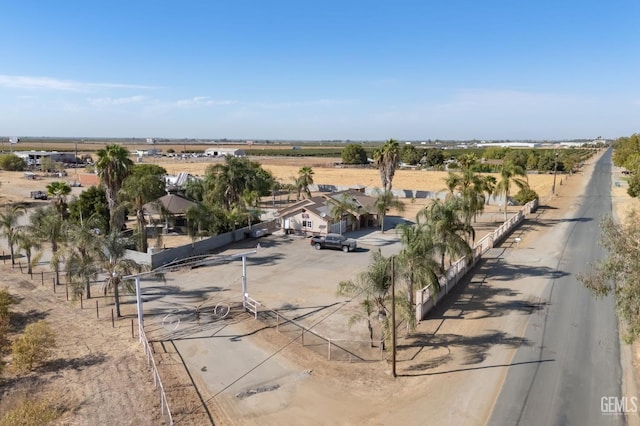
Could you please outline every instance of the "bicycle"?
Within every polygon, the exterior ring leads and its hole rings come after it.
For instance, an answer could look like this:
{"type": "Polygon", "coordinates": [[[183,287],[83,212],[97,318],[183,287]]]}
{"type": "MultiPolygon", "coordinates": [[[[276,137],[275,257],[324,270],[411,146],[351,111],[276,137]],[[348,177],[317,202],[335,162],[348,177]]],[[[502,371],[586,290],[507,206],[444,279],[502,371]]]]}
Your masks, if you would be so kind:
{"type": "Polygon", "coordinates": [[[223,301],[212,307],[202,307],[204,303],[196,306],[192,310],[188,308],[176,309],[164,316],[162,322],[162,326],[169,331],[174,331],[178,329],[183,322],[194,321],[199,325],[201,320],[209,317],[211,322],[221,320],[227,317],[230,312],[230,306],[223,301]]]}

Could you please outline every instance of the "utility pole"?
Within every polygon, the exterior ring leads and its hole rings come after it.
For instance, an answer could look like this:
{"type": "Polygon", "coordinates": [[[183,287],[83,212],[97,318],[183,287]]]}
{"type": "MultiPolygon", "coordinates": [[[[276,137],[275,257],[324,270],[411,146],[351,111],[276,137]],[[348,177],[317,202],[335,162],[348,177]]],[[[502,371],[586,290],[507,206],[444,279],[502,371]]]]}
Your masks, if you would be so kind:
{"type": "Polygon", "coordinates": [[[392,374],[394,378],[397,377],[396,370],[396,327],[395,304],[395,275],[394,264],[395,256],[391,256],[391,293],[392,297],[391,314],[391,321],[392,325],[391,329],[392,343],[392,374]]]}
{"type": "Polygon", "coordinates": [[[558,153],[556,150],[554,153],[555,160],[554,165],[554,177],[552,187],[552,195],[555,195],[556,181],[557,171],[558,157],[558,153]]]}

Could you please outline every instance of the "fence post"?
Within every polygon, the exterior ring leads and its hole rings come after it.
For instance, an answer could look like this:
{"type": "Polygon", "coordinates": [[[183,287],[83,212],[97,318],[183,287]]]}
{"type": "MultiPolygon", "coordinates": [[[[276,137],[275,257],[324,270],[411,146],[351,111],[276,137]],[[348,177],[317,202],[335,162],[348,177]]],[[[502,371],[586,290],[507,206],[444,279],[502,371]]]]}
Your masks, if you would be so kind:
{"type": "Polygon", "coordinates": [[[98,320],[99,318],[99,313],[98,304],[98,300],[96,300],[96,313],[98,320]]]}
{"type": "Polygon", "coordinates": [[[68,282],[65,283],[66,298],[67,302],[69,299],[69,293],[68,286],[68,282]]]}
{"type": "Polygon", "coordinates": [[[80,294],[80,299],[81,311],[83,308],[83,294],[80,294]]]}
{"type": "Polygon", "coordinates": [[[134,338],[135,337],[134,332],[134,320],[132,317],[131,322],[131,330],[132,338],[134,338]]]}
{"type": "Polygon", "coordinates": [[[302,332],[301,339],[302,346],[304,346],[304,328],[302,328],[302,332]]]}
{"type": "Polygon", "coordinates": [[[44,271],[41,271],[41,285],[44,285],[44,271]]]}
{"type": "Polygon", "coordinates": [[[21,263],[21,261],[18,262],[18,263],[20,270],[21,273],[23,273],[23,269],[21,263]]]}
{"type": "Polygon", "coordinates": [[[114,311],[112,307],[111,312],[112,329],[113,328],[115,328],[114,311]]]}
{"type": "Polygon", "coordinates": [[[55,278],[52,279],[53,288],[53,292],[56,293],[56,287],[55,278]]]}

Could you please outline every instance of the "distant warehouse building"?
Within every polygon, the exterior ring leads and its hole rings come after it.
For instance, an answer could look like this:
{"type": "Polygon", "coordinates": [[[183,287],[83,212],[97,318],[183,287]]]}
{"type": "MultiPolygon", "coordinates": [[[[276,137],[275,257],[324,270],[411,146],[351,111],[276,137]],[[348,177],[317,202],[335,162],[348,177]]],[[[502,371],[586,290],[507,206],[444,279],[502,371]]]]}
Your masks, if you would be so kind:
{"type": "Polygon", "coordinates": [[[214,148],[209,148],[205,150],[205,155],[213,157],[223,157],[229,155],[235,157],[242,157],[246,156],[246,152],[241,149],[232,148],[212,147],[214,148]]]}
{"type": "Polygon", "coordinates": [[[72,153],[64,153],[53,151],[31,151],[14,151],[15,155],[23,159],[29,165],[39,165],[42,158],[50,158],[53,162],[66,163],[76,163],[76,156],[72,153]]]}

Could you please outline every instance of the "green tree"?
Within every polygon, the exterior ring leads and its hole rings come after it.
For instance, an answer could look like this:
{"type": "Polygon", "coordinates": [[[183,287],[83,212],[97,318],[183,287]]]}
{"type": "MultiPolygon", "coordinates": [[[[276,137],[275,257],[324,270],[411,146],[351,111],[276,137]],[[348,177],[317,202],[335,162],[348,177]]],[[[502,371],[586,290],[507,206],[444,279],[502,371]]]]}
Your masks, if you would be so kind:
{"type": "Polygon", "coordinates": [[[373,153],[373,158],[380,174],[383,193],[391,190],[393,178],[399,162],[399,146],[397,141],[393,139],[388,139],[382,147],[376,148],[373,153]]]}
{"type": "Polygon", "coordinates": [[[303,192],[306,194],[307,198],[311,198],[311,193],[308,187],[314,183],[313,178],[314,173],[313,169],[309,166],[302,166],[298,172],[298,176],[296,180],[297,194],[297,200],[299,200],[301,192],[303,192]]]}
{"type": "Polygon", "coordinates": [[[616,223],[611,217],[604,218],[601,222],[601,243],[608,252],[607,256],[592,267],[588,273],[578,275],[578,279],[597,297],[603,297],[613,293],[615,298],[617,314],[626,325],[624,340],[629,343],[635,342],[640,333],[640,271],[640,229],[637,225],[640,221],[640,211],[634,209],[628,215],[625,222],[621,224],[616,223]]]}
{"type": "Polygon", "coordinates": [[[425,160],[425,164],[429,167],[433,167],[442,165],[445,160],[444,154],[441,149],[430,148],[426,150],[425,160]]]}
{"type": "Polygon", "coordinates": [[[54,206],[60,215],[63,219],[68,216],[67,207],[68,209],[67,201],[67,197],[71,192],[71,187],[65,182],[57,181],[49,183],[46,187],[47,191],[47,195],[54,198],[54,206]]]}
{"type": "Polygon", "coordinates": [[[403,202],[399,200],[396,196],[394,196],[391,190],[384,191],[377,190],[377,194],[375,202],[373,207],[377,214],[380,221],[381,232],[384,233],[384,220],[386,215],[390,209],[395,209],[399,212],[403,212],[405,207],[403,202]]]}
{"type": "Polygon", "coordinates": [[[7,238],[10,251],[11,261],[12,265],[15,265],[15,260],[14,247],[16,243],[15,238],[15,231],[19,224],[20,217],[26,213],[26,209],[21,205],[15,205],[6,207],[0,211],[0,233],[7,238]]]}
{"type": "Polygon", "coordinates": [[[164,175],[167,173],[165,169],[156,165],[135,165],[131,173],[123,182],[120,192],[120,199],[125,207],[129,210],[135,212],[137,225],[136,229],[137,243],[136,241],[137,250],[146,253],[148,246],[146,231],[146,222],[144,214],[144,205],[148,203],[156,200],[166,194],[165,188],[164,175]]]}
{"type": "Polygon", "coordinates": [[[7,171],[22,171],[26,169],[26,164],[25,160],[21,158],[14,154],[4,154],[0,156],[0,169],[7,171]]]}
{"type": "Polygon", "coordinates": [[[627,191],[628,195],[634,198],[638,198],[640,195],[640,173],[636,172],[629,180],[628,182],[628,186],[627,191]]]}
{"type": "Polygon", "coordinates": [[[539,198],[537,192],[527,186],[527,187],[520,189],[513,198],[521,205],[523,205],[529,202],[539,198]]]}
{"type": "Polygon", "coordinates": [[[96,165],[101,182],[105,190],[110,216],[110,220],[109,224],[110,230],[120,231],[124,224],[124,209],[118,207],[118,194],[126,177],[131,173],[134,164],[128,157],[128,151],[122,146],[115,144],[111,144],[97,151],[98,159],[96,165]]]}
{"type": "Polygon", "coordinates": [[[109,234],[99,237],[99,248],[95,252],[98,263],[100,267],[106,274],[103,290],[105,295],[113,291],[116,313],[117,317],[121,317],[120,302],[120,286],[124,284],[132,285],[130,281],[125,283],[123,277],[142,271],[143,266],[133,260],[126,257],[126,249],[133,242],[130,238],[123,236],[118,232],[112,230],[109,234]]]}
{"type": "Polygon", "coordinates": [[[505,162],[502,167],[500,181],[497,183],[496,188],[497,193],[503,195],[504,211],[504,220],[507,221],[510,188],[512,184],[514,184],[521,189],[528,187],[528,184],[526,179],[526,173],[523,167],[514,164],[509,162],[505,162]],[[525,179],[518,177],[519,176],[524,177],[525,179]]]}
{"type": "Polygon", "coordinates": [[[363,146],[359,144],[349,144],[341,151],[341,159],[344,164],[367,164],[367,154],[363,146]]]}
{"type": "Polygon", "coordinates": [[[102,187],[91,186],[85,190],[76,198],[69,203],[69,211],[70,213],[69,220],[80,225],[84,220],[93,216],[100,216],[100,231],[103,233],[108,233],[110,216],[105,192],[102,187]]]}
{"type": "Polygon", "coordinates": [[[418,150],[415,146],[411,145],[404,145],[400,151],[400,158],[403,163],[411,165],[416,165],[422,160],[423,154],[422,150],[418,150]]]}

